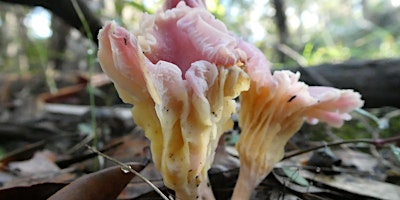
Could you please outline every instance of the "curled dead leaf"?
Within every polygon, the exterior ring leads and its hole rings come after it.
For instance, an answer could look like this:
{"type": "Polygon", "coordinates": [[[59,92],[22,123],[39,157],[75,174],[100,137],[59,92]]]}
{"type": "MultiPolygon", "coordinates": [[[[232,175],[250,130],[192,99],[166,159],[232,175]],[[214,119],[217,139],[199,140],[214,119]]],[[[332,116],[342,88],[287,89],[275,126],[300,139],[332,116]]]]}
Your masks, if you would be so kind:
{"type": "MultiPolygon", "coordinates": [[[[122,171],[120,166],[115,166],[90,174],[81,177],[57,192],[48,199],[51,200],[69,200],[92,199],[101,200],[116,199],[120,193],[135,175],[132,173],[125,173],[122,171]]],[[[145,167],[139,164],[135,164],[130,166],[136,171],[140,171],[145,167]]]]}

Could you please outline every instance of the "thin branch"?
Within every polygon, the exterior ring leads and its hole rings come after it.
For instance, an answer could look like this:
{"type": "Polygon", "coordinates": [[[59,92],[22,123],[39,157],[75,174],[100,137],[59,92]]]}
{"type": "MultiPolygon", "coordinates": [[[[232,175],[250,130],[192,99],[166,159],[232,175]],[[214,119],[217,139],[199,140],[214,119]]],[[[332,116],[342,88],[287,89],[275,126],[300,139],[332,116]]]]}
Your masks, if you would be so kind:
{"type": "Polygon", "coordinates": [[[287,45],[285,44],[278,44],[277,46],[278,50],[295,61],[299,66],[299,70],[302,74],[306,74],[314,81],[319,85],[328,86],[333,86],[333,85],[330,81],[320,74],[314,70],[312,70],[308,67],[306,67],[307,65],[307,61],[304,57],[294,50],[287,45]]]}
{"type": "Polygon", "coordinates": [[[370,144],[375,146],[380,147],[388,143],[397,142],[395,141],[400,141],[400,135],[398,136],[396,136],[384,139],[358,139],[342,141],[325,144],[298,151],[292,152],[287,153],[282,160],[290,158],[295,156],[313,151],[319,149],[323,148],[327,146],[336,146],[344,144],[357,143],[365,143],[370,144]]]}
{"type": "Polygon", "coordinates": [[[165,200],[171,200],[163,194],[156,186],[138,172],[133,169],[128,165],[117,160],[107,155],[102,153],[94,148],[88,145],[86,145],[87,148],[92,151],[109,160],[121,166],[121,170],[124,171],[128,171],[134,174],[140,178],[146,183],[150,186],[165,200]]]}

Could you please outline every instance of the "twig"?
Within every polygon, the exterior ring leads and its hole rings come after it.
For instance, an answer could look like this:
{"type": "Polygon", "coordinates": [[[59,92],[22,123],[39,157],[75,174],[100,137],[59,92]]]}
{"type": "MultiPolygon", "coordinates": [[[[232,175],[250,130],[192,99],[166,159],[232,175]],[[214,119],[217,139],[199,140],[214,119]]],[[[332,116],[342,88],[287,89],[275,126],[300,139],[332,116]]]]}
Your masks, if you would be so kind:
{"type": "Polygon", "coordinates": [[[171,200],[163,194],[157,187],[146,178],[139,173],[133,169],[128,165],[117,160],[109,156],[104,154],[92,147],[88,145],[86,145],[87,148],[92,151],[109,160],[121,166],[121,170],[125,171],[126,169],[140,178],[146,183],[152,187],[164,200],[171,200]]]}
{"type": "Polygon", "coordinates": [[[307,63],[307,61],[304,57],[288,46],[284,44],[278,44],[277,49],[282,52],[295,61],[299,66],[299,71],[302,73],[309,75],[310,78],[314,81],[318,83],[318,85],[328,86],[332,86],[333,84],[327,79],[323,76],[317,72],[313,70],[308,70],[310,69],[306,67],[307,63]]]}
{"type": "Polygon", "coordinates": [[[278,50],[295,61],[299,66],[303,68],[303,67],[307,66],[307,61],[304,57],[288,46],[284,44],[278,44],[277,47],[278,50]]]}
{"type": "Polygon", "coordinates": [[[394,142],[396,141],[400,141],[400,135],[398,136],[396,136],[384,139],[358,139],[342,141],[325,144],[298,151],[289,153],[287,155],[286,154],[282,160],[286,159],[302,154],[313,151],[318,149],[323,148],[327,146],[336,146],[344,144],[355,143],[365,143],[380,147],[388,143],[394,142]]]}
{"type": "MultiPolygon", "coordinates": [[[[65,159],[56,160],[55,164],[61,168],[65,168],[73,164],[98,156],[98,154],[93,152],[94,153],[90,153],[71,158],[65,159]]],[[[105,148],[98,150],[99,151],[103,153],[113,149],[124,143],[122,141],[117,143],[116,143],[109,146],[105,148]]]]}

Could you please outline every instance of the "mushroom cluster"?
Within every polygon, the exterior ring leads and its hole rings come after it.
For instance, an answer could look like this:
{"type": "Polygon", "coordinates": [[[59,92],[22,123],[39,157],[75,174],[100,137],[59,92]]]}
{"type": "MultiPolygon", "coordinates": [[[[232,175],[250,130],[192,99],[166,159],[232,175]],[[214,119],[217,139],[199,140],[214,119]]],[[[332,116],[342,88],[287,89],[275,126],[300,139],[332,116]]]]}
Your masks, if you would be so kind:
{"type": "Polygon", "coordinates": [[[98,36],[100,42],[98,55],[100,63],[104,71],[112,80],[120,96],[125,102],[133,105],[132,111],[136,124],[143,128],[146,136],[150,139],[153,161],[162,174],[165,185],[175,191],[177,199],[214,199],[207,173],[211,166],[219,139],[224,132],[232,127],[233,123],[230,118],[236,107],[234,99],[243,91],[248,89],[250,81],[248,76],[243,69],[244,52],[238,48],[237,39],[229,33],[224,24],[214,18],[205,8],[203,2],[191,1],[186,2],[167,1],[163,9],[158,11],[155,15],[144,15],[139,31],[134,35],[118,25],[114,22],[107,23],[98,36]]]}
{"type": "Polygon", "coordinates": [[[214,199],[207,175],[214,158],[219,139],[225,131],[232,128],[233,124],[230,117],[236,108],[235,98],[240,95],[240,105],[239,122],[242,132],[237,146],[241,164],[239,177],[232,199],[248,199],[252,191],[271,170],[275,163],[282,159],[285,144],[304,122],[316,123],[322,121],[337,127],[350,117],[349,112],[363,104],[358,93],[351,90],[341,90],[325,87],[310,87],[299,81],[300,74],[287,71],[277,71],[271,74],[268,62],[263,54],[254,46],[243,41],[227,30],[226,26],[207,11],[204,0],[166,0],[163,7],[152,15],[144,14],[139,29],[133,34],[113,22],[108,22],[99,33],[99,47],[98,56],[102,69],[112,80],[120,96],[125,102],[133,105],[132,112],[136,124],[142,127],[150,140],[153,161],[162,174],[165,185],[175,191],[176,199],[214,199]]]}

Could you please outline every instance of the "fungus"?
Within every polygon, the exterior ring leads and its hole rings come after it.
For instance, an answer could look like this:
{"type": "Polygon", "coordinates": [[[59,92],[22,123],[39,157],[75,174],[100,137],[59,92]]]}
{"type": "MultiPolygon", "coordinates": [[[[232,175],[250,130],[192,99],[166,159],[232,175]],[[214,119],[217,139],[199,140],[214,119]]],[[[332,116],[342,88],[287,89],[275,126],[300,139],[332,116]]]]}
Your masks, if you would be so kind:
{"type": "Polygon", "coordinates": [[[239,177],[233,192],[232,199],[237,200],[249,199],[253,190],[271,171],[276,163],[280,161],[284,155],[284,146],[288,141],[300,128],[305,121],[315,124],[319,121],[325,122],[334,127],[340,127],[344,120],[348,120],[352,117],[347,113],[362,106],[363,102],[360,98],[360,94],[351,90],[343,90],[327,87],[310,87],[304,83],[299,81],[300,73],[295,73],[288,71],[276,71],[272,74],[270,73],[268,63],[260,51],[249,44],[242,42],[240,45],[247,54],[248,58],[246,68],[248,74],[251,80],[250,89],[240,94],[239,125],[242,131],[236,147],[238,151],[240,160],[240,168],[239,177]]]}
{"type": "Polygon", "coordinates": [[[139,30],[133,35],[113,22],[108,22],[99,33],[99,49],[98,56],[102,69],[112,80],[120,96],[125,102],[133,105],[132,112],[135,122],[144,129],[146,135],[150,140],[153,161],[162,175],[165,185],[175,191],[177,199],[214,199],[209,183],[207,172],[211,166],[219,139],[223,133],[233,125],[230,116],[235,110],[235,98],[244,90],[248,89],[250,82],[248,75],[243,69],[241,60],[245,60],[246,55],[238,46],[237,39],[229,33],[224,24],[214,18],[205,8],[203,1],[188,1],[188,3],[175,1],[166,1],[163,8],[152,15],[144,14],[139,30]]]}

